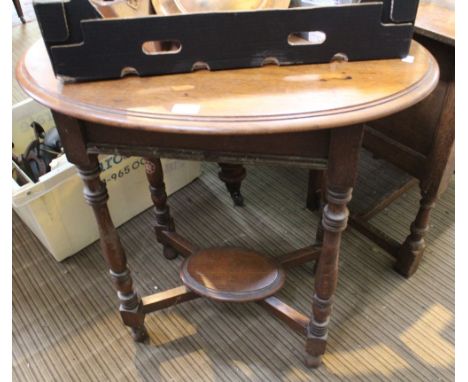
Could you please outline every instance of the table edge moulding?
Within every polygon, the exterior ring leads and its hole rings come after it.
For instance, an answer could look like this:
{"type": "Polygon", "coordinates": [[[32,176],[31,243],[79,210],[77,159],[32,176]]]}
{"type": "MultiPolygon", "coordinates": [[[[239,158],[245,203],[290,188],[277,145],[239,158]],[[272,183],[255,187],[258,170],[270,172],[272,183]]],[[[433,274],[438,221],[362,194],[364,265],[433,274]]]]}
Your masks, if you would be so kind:
{"type": "MultiPolygon", "coordinates": [[[[121,127],[153,131],[210,135],[237,134],[246,135],[295,132],[324,129],[375,120],[402,110],[422,100],[427,93],[427,89],[435,87],[438,79],[438,66],[428,51],[416,42],[412,43],[409,56],[405,59],[397,59],[293,66],[283,67],[270,66],[261,68],[155,76],[151,77],[136,77],[87,83],[66,84],[55,78],[42,41],[38,41],[24,56],[17,68],[16,75],[24,90],[40,103],[56,111],[78,119],[121,127]],[[269,103],[275,107],[288,94],[280,94],[295,86],[307,86],[299,82],[309,84],[312,90],[329,93],[329,107],[310,111],[306,105],[294,105],[294,112],[282,113],[281,109],[275,108],[275,113],[262,113],[269,105],[258,105],[248,108],[251,99],[240,94],[231,102],[242,111],[236,114],[217,104],[217,99],[203,92],[198,85],[210,82],[226,81],[233,91],[243,91],[243,86],[267,94],[273,99],[269,103]],[[119,108],[121,100],[105,97],[112,89],[145,87],[155,89],[160,88],[145,96],[156,95],[156,91],[181,101],[162,105],[154,111],[119,108]],[[420,69],[423,76],[415,78],[406,78],[405,66],[416,64],[412,61],[415,55],[422,56],[425,67],[420,69]],[[357,80],[365,80],[367,88],[363,87],[362,92],[374,88],[376,93],[366,97],[362,94],[352,94],[353,88],[357,80]],[[263,90],[258,88],[255,83],[268,80],[274,83],[263,90]],[[385,80],[382,76],[384,68],[394,73],[385,73],[389,78],[389,89],[385,89],[385,80]],[[100,99],[110,99],[109,103],[95,104],[100,99]],[[282,87],[274,85],[280,80],[287,85],[282,87]],[[355,102],[362,96],[368,102],[355,102]],[[260,108],[258,114],[252,113],[254,108],[260,108]],[[203,114],[205,108],[210,109],[208,114],[203,114]],[[91,88],[96,94],[89,94],[91,88]],[[378,80],[381,86],[375,86],[378,80]],[[241,115],[243,108],[247,112],[241,115]]],[[[296,99],[286,98],[289,103],[310,100],[310,92],[303,91],[294,95],[296,99]]]]}

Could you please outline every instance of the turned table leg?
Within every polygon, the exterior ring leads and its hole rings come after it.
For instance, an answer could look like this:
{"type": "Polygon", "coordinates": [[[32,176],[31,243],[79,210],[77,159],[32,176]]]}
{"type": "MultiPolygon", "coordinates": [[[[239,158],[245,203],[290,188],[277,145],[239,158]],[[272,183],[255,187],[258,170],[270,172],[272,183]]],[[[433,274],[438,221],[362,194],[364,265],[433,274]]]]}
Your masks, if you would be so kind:
{"type": "MultiPolygon", "coordinates": [[[[425,249],[425,236],[429,228],[430,214],[439,196],[447,189],[454,170],[455,163],[454,159],[455,125],[455,82],[452,76],[445,96],[432,151],[426,162],[425,176],[421,179],[420,184],[421,195],[420,206],[416,217],[411,226],[411,232],[401,247],[397,254],[397,260],[395,267],[397,272],[406,277],[412,276],[417,270],[425,249]]],[[[450,73],[455,73],[452,67],[450,73]]]]}
{"type": "MultiPolygon", "coordinates": [[[[318,204],[319,202],[318,208],[320,213],[319,217],[319,221],[317,226],[315,238],[315,243],[318,245],[322,245],[324,236],[323,224],[323,220],[324,210],[326,203],[326,196],[324,190],[326,190],[326,172],[322,172],[320,179],[321,182],[319,192],[320,194],[318,204]]],[[[315,261],[313,272],[316,274],[318,269],[318,261],[319,260],[315,261]]],[[[306,207],[310,209],[309,205],[306,207]]]]}
{"type": "Polygon", "coordinates": [[[145,340],[148,335],[144,325],[145,314],[142,309],[143,305],[141,299],[134,289],[132,280],[127,264],[126,256],[117,232],[111,219],[107,204],[108,196],[106,185],[100,178],[100,168],[97,155],[88,155],[85,140],[85,133],[84,128],[80,121],[56,112],[52,112],[68,160],[75,164],[84,183],[84,198],[93,209],[99,231],[102,254],[108,266],[112,280],[120,302],[120,311],[122,319],[125,325],[130,327],[134,340],[140,342],[145,340]]]}
{"type": "Polygon", "coordinates": [[[242,165],[238,164],[233,164],[219,163],[221,170],[218,175],[220,179],[226,184],[226,187],[230,194],[235,206],[244,206],[244,200],[240,190],[241,190],[241,185],[246,176],[246,170],[242,165]]]}
{"type": "MultiPolygon", "coordinates": [[[[154,207],[155,220],[154,225],[155,232],[159,242],[162,242],[161,235],[162,231],[171,232],[175,232],[175,224],[170,214],[170,210],[167,204],[167,195],[165,187],[163,170],[160,158],[153,157],[149,158],[145,158],[145,169],[147,178],[150,186],[149,187],[154,207]]],[[[164,242],[163,247],[163,253],[166,258],[170,260],[175,259],[178,255],[175,249],[164,242]]]]}
{"type": "Polygon", "coordinates": [[[319,210],[322,206],[322,198],[323,192],[322,192],[324,184],[324,180],[326,172],[322,170],[309,170],[308,185],[306,206],[310,211],[314,211],[319,210]]]}
{"type": "Polygon", "coordinates": [[[111,278],[116,289],[120,303],[120,312],[124,324],[130,327],[134,340],[140,342],[145,340],[148,336],[144,324],[145,315],[142,311],[141,299],[135,291],[127,264],[125,253],[116,230],[111,219],[107,205],[108,195],[106,185],[101,180],[99,176],[100,172],[99,164],[96,156],[89,156],[89,166],[78,166],[79,173],[84,183],[84,196],[88,204],[92,206],[97,222],[99,228],[101,249],[110,271],[111,278]]]}
{"type": "Polygon", "coordinates": [[[323,234],[322,251],[320,256],[315,274],[315,293],[312,300],[312,314],[308,329],[306,347],[306,364],[310,367],[316,367],[320,365],[321,361],[321,356],[325,353],[329,320],[338,276],[338,263],[339,251],[341,240],[341,233],[346,229],[348,216],[347,204],[351,199],[352,188],[338,190],[330,186],[327,191],[328,202],[323,211],[322,223],[323,229],[323,234]]]}
{"type": "Polygon", "coordinates": [[[349,213],[347,206],[351,199],[353,186],[356,178],[358,157],[362,138],[362,129],[359,125],[332,131],[329,153],[329,167],[327,177],[327,185],[326,204],[323,210],[321,225],[323,229],[322,248],[315,275],[315,292],[312,299],[312,312],[309,324],[307,328],[306,351],[305,363],[309,367],[318,367],[321,362],[321,356],[325,353],[328,334],[328,328],[334,295],[336,289],[338,277],[338,263],[342,231],[346,230],[349,213]]]}
{"type": "Polygon", "coordinates": [[[429,229],[430,213],[435,205],[436,200],[436,196],[426,195],[423,194],[420,203],[420,207],[416,217],[410,228],[411,233],[406,239],[400,248],[395,266],[395,270],[403,276],[408,277],[415,273],[423,256],[426,247],[425,240],[425,235],[429,229]]]}
{"type": "Polygon", "coordinates": [[[317,205],[312,209],[308,203],[307,207],[310,211],[311,210],[318,209],[320,213],[318,226],[316,232],[316,242],[320,244],[323,240],[323,227],[322,223],[324,206],[326,205],[326,199],[327,179],[327,172],[325,171],[311,170],[309,175],[313,174],[313,181],[309,180],[308,201],[311,194],[311,189],[310,187],[313,182],[314,187],[313,187],[315,195],[317,199],[316,201],[317,205]],[[319,178],[320,183],[315,182],[319,178]]]}

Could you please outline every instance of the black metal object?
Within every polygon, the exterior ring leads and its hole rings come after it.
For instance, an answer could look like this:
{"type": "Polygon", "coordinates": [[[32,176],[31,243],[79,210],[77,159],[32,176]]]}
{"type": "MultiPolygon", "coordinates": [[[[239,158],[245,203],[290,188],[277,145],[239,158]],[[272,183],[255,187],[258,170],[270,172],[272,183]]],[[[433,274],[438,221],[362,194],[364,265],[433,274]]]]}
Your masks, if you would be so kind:
{"type": "Polygon", "coordinates": [[[19,156],[13,155],[13,159],[16,163],[28,176],[33,182],[38,182],[40,177],[51,170],[50,165],[51,161],[61,154],[62,148],[60,138],[56,128],[49,129],[46,133],[39,123],[34,122],[30,125],[34,130],[35,134],[35,138],[28,146],[23,154],[19,156]]]}
{"type": "Polygon", "coordinates": [[[257,67],[272,61],[282,65],[329,62],[336,53],[343,53],[351,60],[361,60],[391,58],[401,58],[407,55],[412,37],[417,8],[419,0],[384,0],[339,6],[256,11],[195,14],[168,16],[152,16],[130,19],[101,19],[87,0],[71,0],[64,2],[42,0],[33,4],[55,73],[67,80],[93,80],[120,77],[128,73],[147,75],[190,72],[201,62],[212,70],[257,67]],[[308,44],[291,45],[287,40],[290,33],[317,31],[325,33],[325,42],[316,45],[308,44]],[[162,51],[157,54],[146,54],[143,50],[143,44],[148,41],[180,43],[180,49],[172,52],[162,51]]]}

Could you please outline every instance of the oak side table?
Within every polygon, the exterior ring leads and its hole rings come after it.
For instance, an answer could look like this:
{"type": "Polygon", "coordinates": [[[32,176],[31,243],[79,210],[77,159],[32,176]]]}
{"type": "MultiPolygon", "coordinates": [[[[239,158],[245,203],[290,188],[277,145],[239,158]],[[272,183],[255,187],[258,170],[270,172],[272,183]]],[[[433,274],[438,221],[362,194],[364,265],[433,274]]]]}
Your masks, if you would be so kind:
{"type": "Polygon", "coordinates": [[[427,48],[436,59],[440,69],[440,80],[435,90],[426,99],[414,106],[392,116],[367,124],[363,140],[363,146],[378,157],[386,160],[411,175],[408,182],[403,182],[399,189],[392,189],[376,203],[362,211],[351,211],[350,224],[395,257],[395,270],[406,278],[412,276],[418,268],[426,248],[425,237],[430,227],[430,214],[438,199],[446,190],[453,174],[455,163],[455,11],[455,0],[421,0],[415,25],[414,39],[427,48]],[[409,234],[401,244],[370,224],[369,220],[386,207],[410,187],[418,182],[421,197],[418,211],[411,225],[409,234]]]}
{"type": "Polygon", "coordinates": [[[39,40],[26,54],[17,66],[17,76],[20,84],[29,95],[52,110],[68,160],[76,165],[84,183],[84,197],[93,208],[99,229],[102,251],[118,294],[122,321],[130,327],[135,341],[143,341],[148,337],[144,324],[145,314],[182,302],[202,297],[220,301],[241,302],[256,301],[289,326],[306,337],[306,364],[311,367],[318,366],[325,351],[328,325],[337,282],[340,239],[348,219],[347,205],[351,198],[362,135],[362,124],[398,112],[415,104],[430,94],[437,84],[439,73],[438,64],[425,48],[413,41],[409,59],[401,59],[282,67],[268,66],[262,68],[213,72],[201,71],[188,74],[141,78],[133,76],[118,80],[73,84],[65,84],[55,78],[43,43],[39,40]],[[276,258],[242,248],[198,248],[177,233],[167,203],[160,157],[167,157],[231,163],[264,163],[303,167],[328,171],[327,201],[322,218],[323,239],[310,246],[276,258]],[[105,183],[101,181],[97,155],[101,153],[143,156],[146,160],[146,171],[154,204],[156,238],[163,245],[165,258],[186,257],[180,269],[181,287],[141,298],[133,288],[124,248],[112,223],[107,206],[108,196],[105,183]],[[317,259],[315,286],[310,319],[273,296],[284,284],[287,269],[317,259]]]}

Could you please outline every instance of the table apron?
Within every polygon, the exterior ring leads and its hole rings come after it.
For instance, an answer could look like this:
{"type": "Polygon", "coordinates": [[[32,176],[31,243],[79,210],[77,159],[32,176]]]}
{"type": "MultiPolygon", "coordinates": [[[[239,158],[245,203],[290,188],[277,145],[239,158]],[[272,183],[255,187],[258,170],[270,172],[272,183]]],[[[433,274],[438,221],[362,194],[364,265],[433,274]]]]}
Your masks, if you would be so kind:
{"type": "Polygon", "coordinates": [[[250,153],[227,152],[200,150],[184,149],[148,147],[142,146],[137,147],[118,145],[98,144],[91,142],[87,142],[87,154],[110,154],[128,156],[155,157],[188,160],[242,164],[259,164],[282,165],[307,168],[310,169],[323,170],[327,169],[328,162],[326,158],[319,158],[298,156],[250,153]]]}

